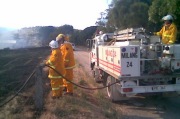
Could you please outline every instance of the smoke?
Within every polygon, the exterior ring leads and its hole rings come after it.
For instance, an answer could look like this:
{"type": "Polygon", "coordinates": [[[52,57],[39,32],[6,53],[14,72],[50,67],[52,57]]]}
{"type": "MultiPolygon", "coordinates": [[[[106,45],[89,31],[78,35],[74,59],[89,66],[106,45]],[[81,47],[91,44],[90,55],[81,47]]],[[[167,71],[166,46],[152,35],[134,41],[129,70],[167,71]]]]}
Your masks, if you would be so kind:
{"type": "Polygon", "coordinates": [[[19,30],[15,29],[11,30],[13,29],[4,28],[0,27],[0,49],[16,49],[20,48],[35,47],[39,47],[39,43],[36,42],[38,42],[37,38],[30,37],[30,39],[27,34],[19,34],[19,30]],[[17,35],[18,33],[18,37],[17,35]]]}
{"type": "Polygon", "coordinates": [[[0,49],[9,48],[11,49],[12,48],[15,43],[16,45],[16,40],[13,39],[12,35],[12,31],[8,29],[4,28],[0,28],[0,49]]]}

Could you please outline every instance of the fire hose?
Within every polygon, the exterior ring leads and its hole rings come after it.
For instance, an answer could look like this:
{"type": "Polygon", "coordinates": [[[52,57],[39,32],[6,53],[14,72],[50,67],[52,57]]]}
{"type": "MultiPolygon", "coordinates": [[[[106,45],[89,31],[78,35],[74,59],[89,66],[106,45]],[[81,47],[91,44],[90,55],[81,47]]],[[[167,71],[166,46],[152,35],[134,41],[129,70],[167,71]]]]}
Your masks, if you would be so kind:
{"type": "MultiPolygon", "coordinates": [[[[117,81],[113,83],[102,87],[92,88],[85,87],[77,84],[69,80],[60,73],[55,69],[52,67],[48,65],[44,65],[52,69],[63,78],[67,81],[77,86],[78,87],[85,89],[92,90],[103,89],[110,86],[115,84],[118,83],[120,82],[118,81],[117,81]]],[[[33,71],[27,79],[23,85],[17,92],[17,93],[13,95],[10,99],[6,101],[2,104],[0,104],[0,108],[1,107],[8,103],[15,98],[26,85],[28,82],[32,77],[35,73],[37,69],[34,69],[33,71]]]]}
{"type": "Polygon", "coordinates": [[[26,85],[31,78],[35,73],[36,69],[33,70],[33,71],[27,79],[23,85],[16,93],[17,94],[13,94],[15,95],[13,96],[8,100],[2,104],[0,104],[0,108],[1,107],[8,103],[15,98],[26,85]]]}
{"type": "Polygon", "coordinates": [[[117,81],[113,83],[102,87],[92,88],[85,87],[77,84],[69,80],[60,73],[55,69],[52,67],[48,65],[44,65],[52,69],[58,74],[61,76],[67,81],[77,86],[78,87],[85,89],[92,90],[103,89],[113,85],[117,83],[119,83],[119,81],[117,81]]]}

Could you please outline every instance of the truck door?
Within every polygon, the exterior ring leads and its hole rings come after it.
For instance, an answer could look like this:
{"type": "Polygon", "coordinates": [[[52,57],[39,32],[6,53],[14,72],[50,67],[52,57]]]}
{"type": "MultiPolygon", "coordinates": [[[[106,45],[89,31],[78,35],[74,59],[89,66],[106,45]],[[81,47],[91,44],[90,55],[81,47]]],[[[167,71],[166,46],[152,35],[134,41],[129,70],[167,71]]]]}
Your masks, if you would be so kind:
{"type": "Polygon", "coordinates": [[[114,52],[114,48],[110,47],[108,47],[106,51],[107,61],[107,63],[108,71],[114,74],[114,59],[115,53],[114,52]]]}

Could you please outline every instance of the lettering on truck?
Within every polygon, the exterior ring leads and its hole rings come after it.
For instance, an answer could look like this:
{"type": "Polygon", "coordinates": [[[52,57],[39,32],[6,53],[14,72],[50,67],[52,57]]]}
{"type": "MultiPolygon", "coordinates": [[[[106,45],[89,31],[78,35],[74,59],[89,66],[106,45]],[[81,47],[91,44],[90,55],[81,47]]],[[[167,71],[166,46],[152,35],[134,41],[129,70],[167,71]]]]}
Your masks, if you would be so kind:
{"type": "Polygon", "coordinates": [[[137,52],[138,48],[137,47],[133,47],[129,49],[129,50],[128,52],[126,48],[122,48],[121,51],[121,57],[124,58],[138,58],[138,56],[137,52]]]}
{"type": "Polygon", "coordinates": [[[106,56],[115,57],[116,57],[116,51],[112,50],[105,50],[105,52],[106,56]]]}
{"type": "Polygon", "coordinates": [[[121,57],[124,58],[137,58],[138,57],[137,53],[121,53],[121,57]]]}

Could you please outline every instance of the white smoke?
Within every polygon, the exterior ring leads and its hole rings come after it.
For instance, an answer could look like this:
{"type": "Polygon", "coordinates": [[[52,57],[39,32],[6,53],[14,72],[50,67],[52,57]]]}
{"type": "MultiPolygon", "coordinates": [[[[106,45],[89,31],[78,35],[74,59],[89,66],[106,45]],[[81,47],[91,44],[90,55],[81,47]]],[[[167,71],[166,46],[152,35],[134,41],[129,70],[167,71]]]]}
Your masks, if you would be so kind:
{"type": "Polygon", "coordinates": [[[0,31],[0,49],[8,48],[12,49],[15,44],[16,44],[16,40],[13,39],[12,31],[4,28],[1,28],[0,31]]]}
{"type": "Polygon", "coordinates": [[[21,39],[15,39],[15,33],[17,33],[17,32],[16,28],[15,30],[4,28],[0,28],[0,49],[14,49],[23,48],[27,47],[27,44],[25,40],[21,39]]]}

